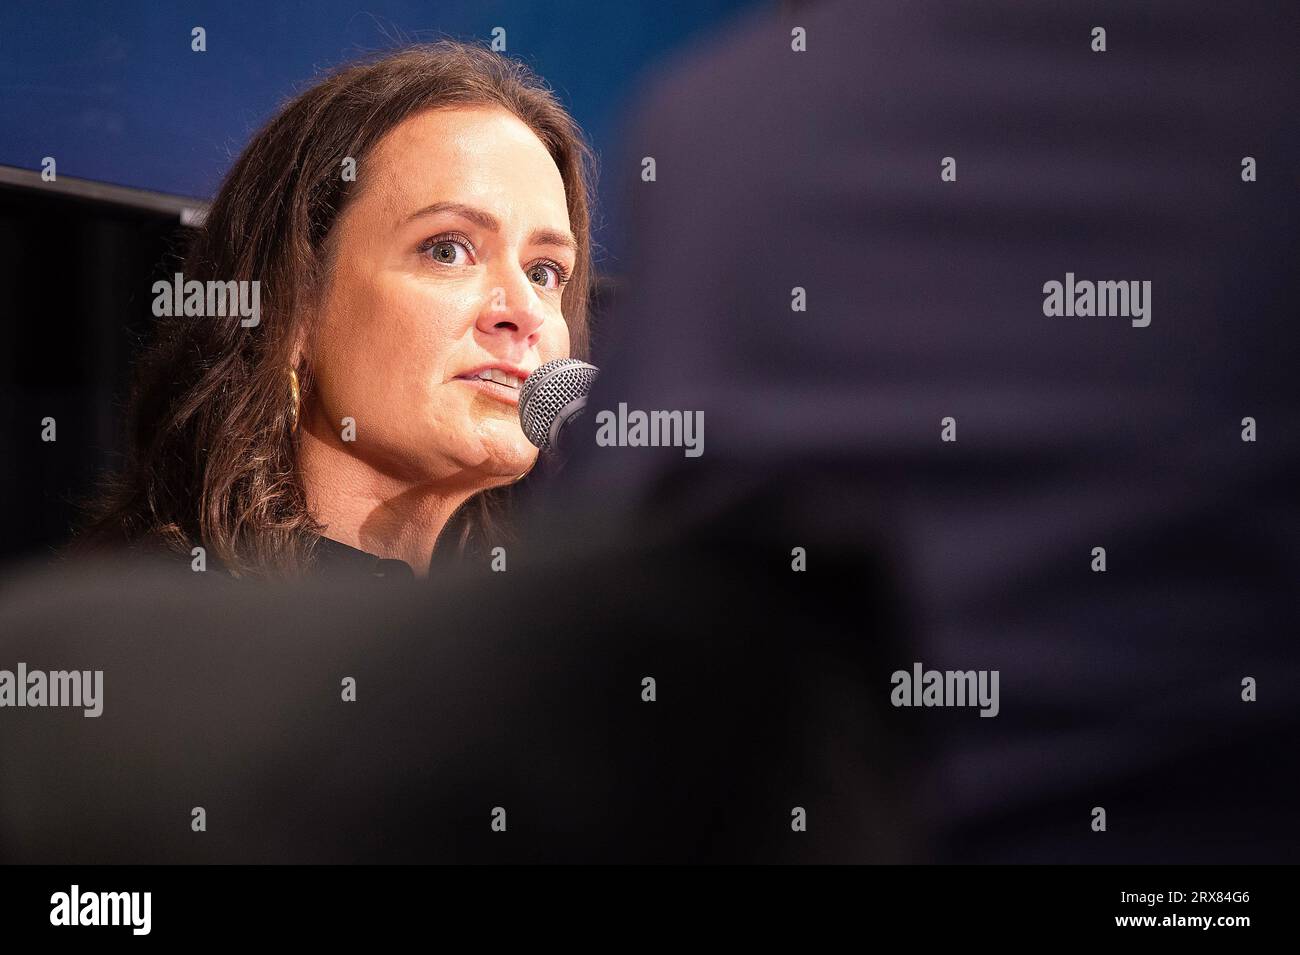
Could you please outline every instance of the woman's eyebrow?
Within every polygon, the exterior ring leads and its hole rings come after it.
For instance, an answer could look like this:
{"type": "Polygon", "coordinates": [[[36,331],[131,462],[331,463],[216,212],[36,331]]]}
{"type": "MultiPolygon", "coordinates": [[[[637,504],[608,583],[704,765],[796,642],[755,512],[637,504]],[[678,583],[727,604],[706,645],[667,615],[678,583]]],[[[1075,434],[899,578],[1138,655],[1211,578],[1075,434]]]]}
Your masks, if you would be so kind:
{"type": "MultiPolygon", "coordinates": [[[[473,222],[488,231],[499,232],[501,227],[500,220],[487,211],[461,203],[452,201],[439,201],[424,207],[412,213],[403,220],[403,224],[422,218],[443,214],[454,214],[473,222]]],[[[570,233],[547,228],[538,228],[529,235],[529,244],[559,246],[577,253],[578,243],[570,233]]]]}
{"type": "Polygon", "coordinates": [[[571,234],[550,229],[542,228],[533,231],[529,238],[530,244],[558,246],[568,249],[576,254],[578,250],[578,244],[576,240],[571,234]]]}
{"type": "Polygon", "coordinates": [[[403,224],[421,218],[447,213],[458,215],[471,221],[489,231],[500,231],[500,222],[495,216],[483,210],[462,203],[451,201],[439,201],[424,207],[412,213],[403,220],[403,224]]]}

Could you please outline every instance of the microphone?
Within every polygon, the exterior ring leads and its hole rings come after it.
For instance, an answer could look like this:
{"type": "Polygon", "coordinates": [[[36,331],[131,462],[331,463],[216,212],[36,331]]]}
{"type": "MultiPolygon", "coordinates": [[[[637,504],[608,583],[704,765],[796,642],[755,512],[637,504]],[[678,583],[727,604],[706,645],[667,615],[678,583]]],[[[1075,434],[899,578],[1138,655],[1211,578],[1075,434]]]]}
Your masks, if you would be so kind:
{"type": "Polygon", "coordinates": [[[561,450],[564,430],[582,414],[586,406],[590,390],[598,375],[598,368],[575,358],[564,358],[550,361],[540,366],[525,379],[520,392],[519,405],[520,421],[523,432],[531,442],[543,452],[555,453],[561,450]]]}

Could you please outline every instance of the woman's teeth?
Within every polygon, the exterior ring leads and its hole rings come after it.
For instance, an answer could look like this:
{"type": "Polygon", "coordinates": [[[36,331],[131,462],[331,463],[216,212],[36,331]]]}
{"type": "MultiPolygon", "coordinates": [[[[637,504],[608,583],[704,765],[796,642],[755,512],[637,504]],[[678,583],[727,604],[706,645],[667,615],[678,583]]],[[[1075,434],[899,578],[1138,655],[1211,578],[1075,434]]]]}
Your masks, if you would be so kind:
{"type": "Polygon", "coordinates": [[[520,380],[516,377],[498,369],[486,369],[477,373],[476,377],[483,380],[489,380],[514,389],[519,389],[520,385],[520,380]]]}

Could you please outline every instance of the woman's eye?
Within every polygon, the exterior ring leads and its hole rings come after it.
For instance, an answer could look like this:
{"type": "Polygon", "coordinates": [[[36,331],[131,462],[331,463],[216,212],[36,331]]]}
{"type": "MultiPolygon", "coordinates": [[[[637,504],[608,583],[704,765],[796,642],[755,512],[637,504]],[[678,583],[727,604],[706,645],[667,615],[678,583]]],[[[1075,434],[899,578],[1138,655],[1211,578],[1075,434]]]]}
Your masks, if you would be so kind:
{"type": "Polygon", "coordinates": [[[530,267],[527,273],[530,281],[549,289],[559,288],[563,281],[563,277],[558,269],[550,265],[540,263],[530,267]]]}
{"type": "Polygon", "coordinates": [[[467,261],[469,257],[469,249],[463,242],[453,239],[443,239],[432,243],[427,247],[426,252],[434,261],[449,265],[459,265],[467,261]]]}

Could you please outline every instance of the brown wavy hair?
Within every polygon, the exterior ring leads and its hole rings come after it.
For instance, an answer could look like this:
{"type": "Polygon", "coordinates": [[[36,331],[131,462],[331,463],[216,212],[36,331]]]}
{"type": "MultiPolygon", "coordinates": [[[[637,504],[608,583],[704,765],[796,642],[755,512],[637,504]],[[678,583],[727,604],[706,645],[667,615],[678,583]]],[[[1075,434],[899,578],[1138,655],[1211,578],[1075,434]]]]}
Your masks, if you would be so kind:
{"type": "MultiPolygon", "coordinates": [[[[578,127],[551,92],[526,66],[482,47],[444,41],[417,45],[341,68],[287,103],[252,139],[229,172],[184,257],[185,280],[261,281],[261,322],[245,329],[237,318],[159,318],[154,342],[140,357],[128,409],[128,446],[125,467],[105,481],[72,548],[74,553],[122,544],[186,553],[199,544],[236,576],[291,576],[309,567],[322,527],[308,512],[293,433],[287,369],[306,304],[320,291],[329,268],[327,238],[356,185],[340,175],[345,156],[360,166],[386,133],[416,112],[445,107],[495,105],[510,111],[535,132],[557,164],[565,187],[570,225],[580,247],[563,304],[574,356],[586,355],[587,307],[592,279],[589,207],[593,157],[578,127]]],[[[507,488],[478,493],[463,506],[442,538],[455,537],[460,550],[503,532],[507,488]]],[[[311,368],[298,367],[304,403],[312,393],[311,368]]]]}

